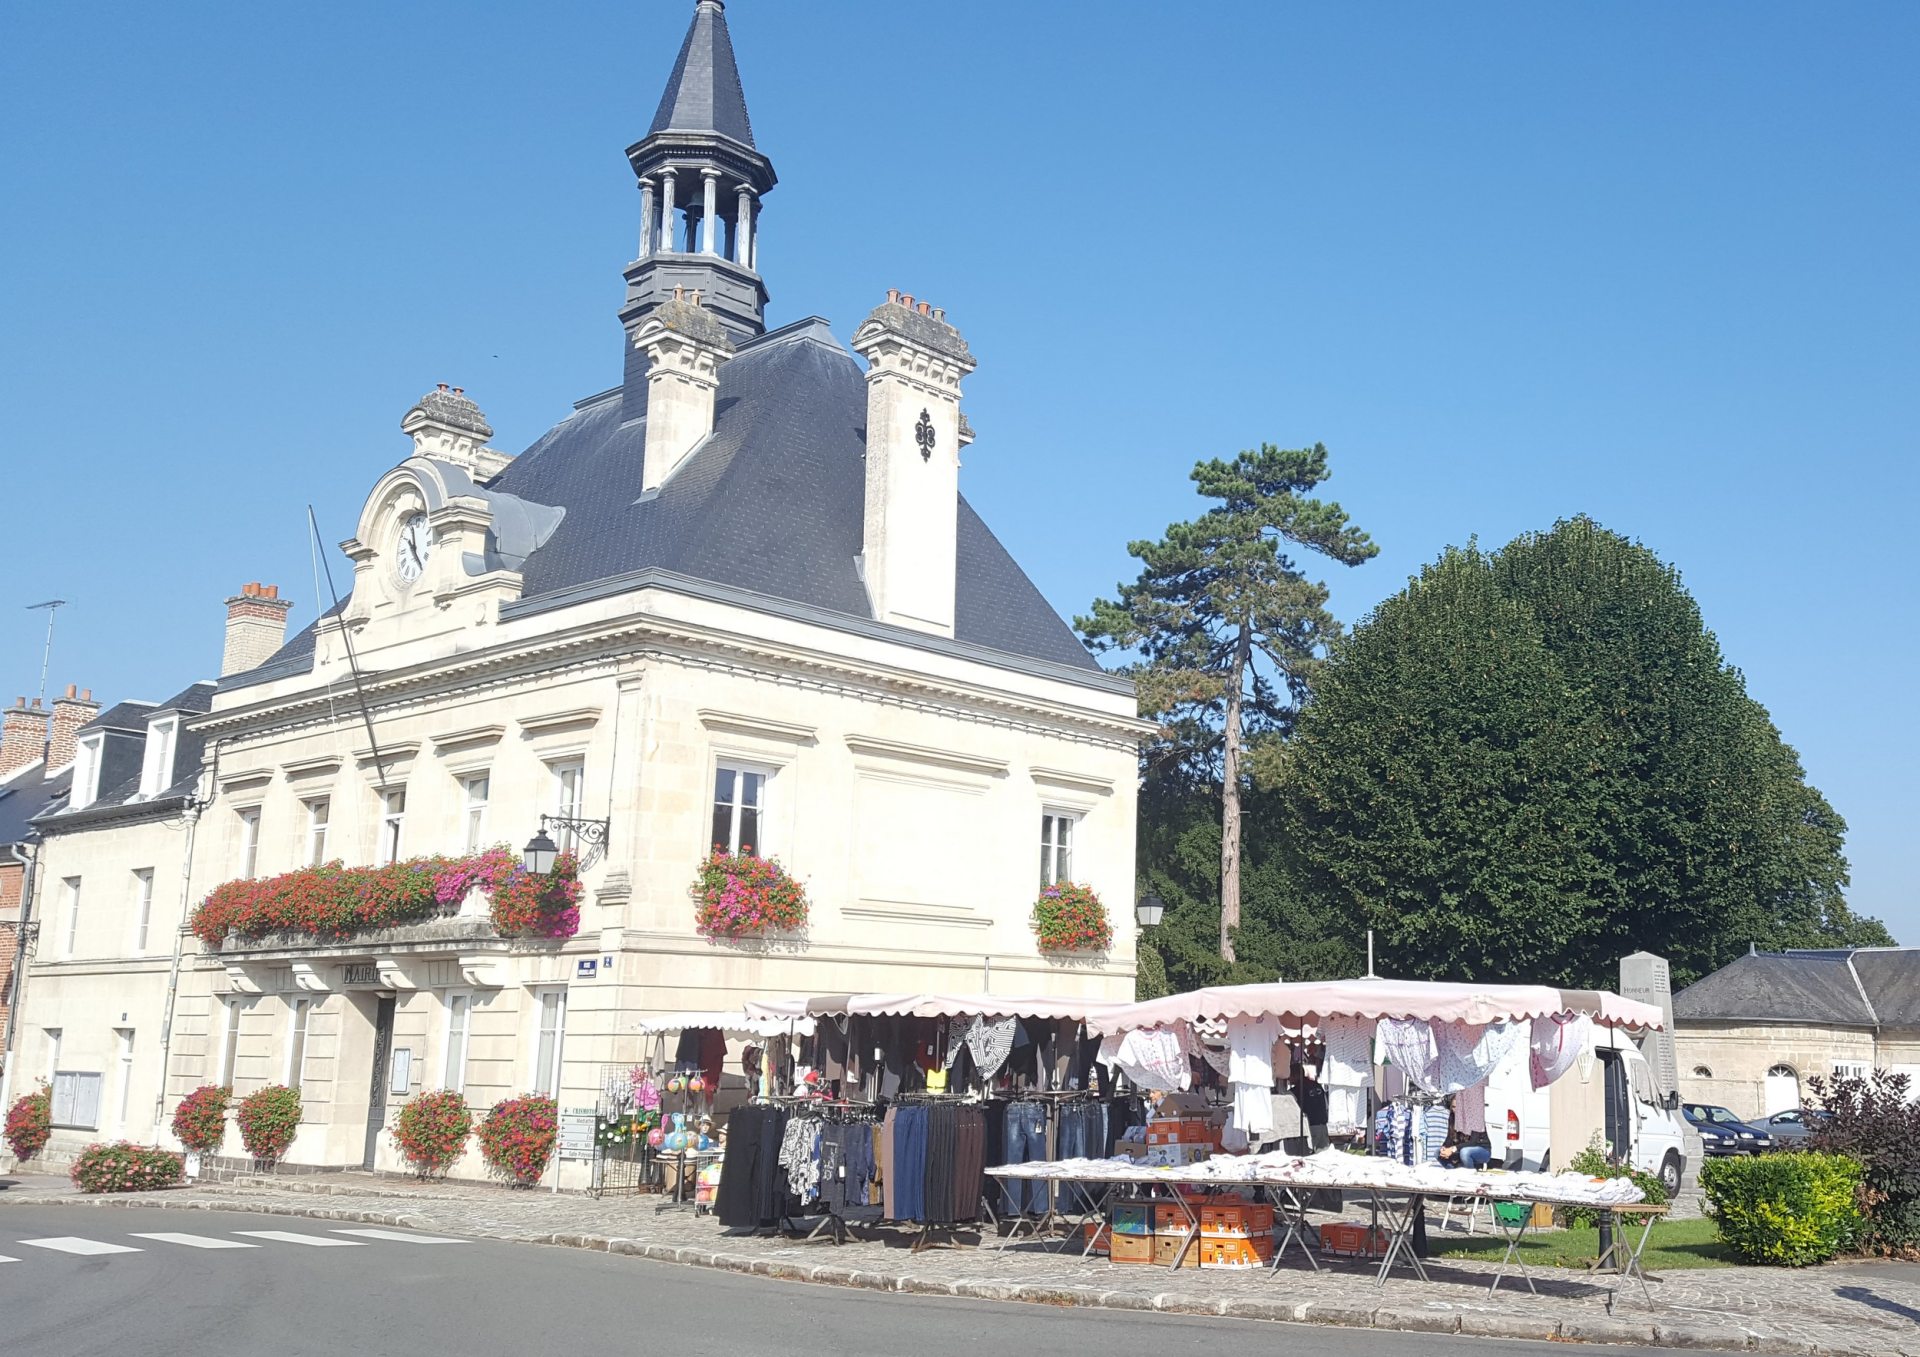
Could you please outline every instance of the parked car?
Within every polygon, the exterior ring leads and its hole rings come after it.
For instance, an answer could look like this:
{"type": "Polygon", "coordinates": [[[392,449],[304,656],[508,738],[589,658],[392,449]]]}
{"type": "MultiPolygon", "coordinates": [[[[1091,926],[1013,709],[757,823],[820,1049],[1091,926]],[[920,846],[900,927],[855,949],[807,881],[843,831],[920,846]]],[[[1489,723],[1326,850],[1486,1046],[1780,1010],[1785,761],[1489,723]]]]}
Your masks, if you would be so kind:
{"type": "Polygon", "coordinates": [[[1799,1143],[1830,1118],[1830,1113],[1817,1109],[1791,1109],[1768,1116],[1760,1126],[1772,1135],[1777,1145],[1786,1148],[1797,1148],[1799,1143]]]}
{"type": "Polygon", "coordinates": [[[1770,1131],[1741,1120],[1725,1107],[1689,1102],[1681,1107],[1687,1120],[1701,1135],[1705,1152],[1710,1155],[1751,1154],[1774,1148],[1775,1142],[1770,1131]]]}

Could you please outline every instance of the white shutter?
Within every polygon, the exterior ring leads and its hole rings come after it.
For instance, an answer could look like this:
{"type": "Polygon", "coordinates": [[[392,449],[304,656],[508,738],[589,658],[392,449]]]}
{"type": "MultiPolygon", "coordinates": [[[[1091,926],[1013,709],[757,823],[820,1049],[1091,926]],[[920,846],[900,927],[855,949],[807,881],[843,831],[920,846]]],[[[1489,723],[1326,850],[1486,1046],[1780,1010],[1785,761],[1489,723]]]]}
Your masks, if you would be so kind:
{"type": "Polygon", "coordinates": [[[70,1073],[56,1072],[51,1083],[50,1120],[54,1126],[73,1126],[74,1095],[76,1076],[70,1073]]]}
{"type": "Polygon", "coordinates": [[[86,1129],[98,1129],[103,1080],[103,1075],[99,1073],[76,1074],[74,1126],[86,1129]]]}

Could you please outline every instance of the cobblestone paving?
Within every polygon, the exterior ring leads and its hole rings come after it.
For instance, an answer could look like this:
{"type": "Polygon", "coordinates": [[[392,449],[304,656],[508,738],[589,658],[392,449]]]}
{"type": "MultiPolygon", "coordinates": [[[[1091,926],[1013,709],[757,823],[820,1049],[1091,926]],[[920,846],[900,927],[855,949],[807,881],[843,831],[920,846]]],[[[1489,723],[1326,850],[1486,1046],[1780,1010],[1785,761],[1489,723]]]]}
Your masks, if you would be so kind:
{"type": "Polygon", "coordinates": [[[61,1180],[25,1178],[0,1195],[0,1209],[8,1204],[143,1205],[237,1209],[411,1226],[448,1233],[601,1249],[798,1281],[993,1299],[1161,1310],[1274,1320],[1520,1338],[1816,1354],[1920,1354],[1920,1266],[1845,1264],[1802,1270],[1739,1268],[1673,1272],[1655,1285],[1656,1307],[1649,1312],[1635,1287],[1607,1313],[1607,1290],[1567,1273],[1536,1274],[1537,1296],[1510,1279],[1490,1298],[1491,1265],[1450,1260],[1428,1262],[1428,1283],[1403,1273],[1381,1290],[1371,1268],[1336,1263],[1315,1274],[1293,1258],[1279,1270],[1244,1273],[1114,1265],[1034,1242],[911,1251],[909,1231],[868,1229],[847,1245],[731,1233],[687,1208],[659,1209],[657,1196],[590,1198],[489,1186],[328,1175],[280,1180],[257,1180],[114,1198],[80,1197],[61,1180]]]}

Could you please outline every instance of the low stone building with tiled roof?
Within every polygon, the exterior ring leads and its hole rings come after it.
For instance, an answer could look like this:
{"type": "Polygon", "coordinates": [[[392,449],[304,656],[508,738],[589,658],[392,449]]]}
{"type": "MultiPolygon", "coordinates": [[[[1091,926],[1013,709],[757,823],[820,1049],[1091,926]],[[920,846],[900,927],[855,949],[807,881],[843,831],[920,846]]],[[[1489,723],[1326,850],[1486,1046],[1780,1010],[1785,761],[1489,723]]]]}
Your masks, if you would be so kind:
{"type": "Polygon", "coordinates": [[[1920,948],[1868,948],[1751,953],[1707,976],[1674,996],[1677,1065],[1683,1100],[1723,1105],[1743,1116],[1762,1116],[1804,1104],[1807,1078],[1883,1068],[1909,1074],[1916,1095],[1920,1095],[1920,948]]]}

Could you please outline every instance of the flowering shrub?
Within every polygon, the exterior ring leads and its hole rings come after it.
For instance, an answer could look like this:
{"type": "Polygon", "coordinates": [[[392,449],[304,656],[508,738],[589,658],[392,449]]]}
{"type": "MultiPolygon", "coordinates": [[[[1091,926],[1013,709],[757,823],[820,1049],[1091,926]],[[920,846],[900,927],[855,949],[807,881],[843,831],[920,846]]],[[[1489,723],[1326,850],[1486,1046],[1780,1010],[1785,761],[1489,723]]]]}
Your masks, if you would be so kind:
{"type": "Polygon", "coordinates": [[[529,1094],[496,1103],[479,1127],[478,1136],[484,1159],[495,1172],[510,1179],[518,1186],[530,1186],[538,1182],[554,1150],[557,1139],[558,1118],[555,1100],[545,1095],[529,1094]]]}
{"type": "Polygon", "coordinates": [[[37,1091],[19,1098],[8,1111],[4,1134],[16,1157],[22,1161],[32,1159],[44,1147],[51,1134],[50,1091],[44,1083],[37,1091]]]}
{"type": "Polygon", "coordinates": [[[298,1089],[270,1085],[257,1090],[240,1102],[237,1117],[243,1143],[249,1154],[258,1160],[277,1161],[292,1143],[301,1119],[301,1098],[298,1089]]]}
{"type": "Polygon", "coordinates": [[[464,1151],[472,1129],[472,1117],[461,1094],[450,1090],[422,1091],[402,1107],[393,1134],[397,1146],[422,1178],[445,1173],[464,1151]]]}
{"type": "Polygon", "coordinates": [[[1094,951],[1106,949],[1112,941],[1112,927],[1104,906],[1091,888],[1080,884],[1063,882],[1044,888],[1035,903],[1031,921],[1042,951],[1094,951]]]}
{"type": "Polygon", "coordinates": [[[691,892],[696,904],[696,928],[707,937],[742,937],[802,929],[808,920],[808,903],[803,887],[773,859],[753,856],[749,850],[732,855],[717,847],[700,865],[691,892]]]}
{"type": "Polygon", "coordinates": [[[95,1144],[87,1147],[75,1161],[70,1171],[70,1179],[83,1193],[136,1191],[173,1186],[183,1180],[184,1161],[181,1155],[155,1147],[136,1146],[122,1141],[111,1145],[95,1144]]]}
{"type": "Polygon", "coordinates": [[[494,928],[504,936],[570,937],[579,929],[577,859],[563,854],[548,875],[530,875],[507,849],[498,848],[461,858],[425,857],[374,867],[348,868],[337,861],[256,880],[232,880],[214,889],[194,910],[190,924],[196,937],[217,948],[230,932],[250,939],[284,931],[339,941],[370,930],[430,919],[453,912],[476,885],[490,897],[494,928]]]}
{"type": "Polygon", "coordinates": [[[209,1153],[219,1150],[224,1140],[226,1126],[225,1119],[231,1091],[220,1085],[203,1085],[184,1097],[176,1109],[171,1123],[174,1134],[190,1152],[209,1153]]]}
{"type": "Polygon", "coordinates": [[[1827,1112],[1806,1143],[1809,1149],[1847,1154],[1865,1166],[1861,1202],[1868,1220],[1862,1241],[1871,1251],[1909,1257],[1920,1247],[1920,1108],[1913,1098],[1908,1074],[1878,1069],[1868,1078],[1810,1076],[1808,1086],[1827,1112]]]}

